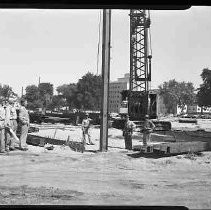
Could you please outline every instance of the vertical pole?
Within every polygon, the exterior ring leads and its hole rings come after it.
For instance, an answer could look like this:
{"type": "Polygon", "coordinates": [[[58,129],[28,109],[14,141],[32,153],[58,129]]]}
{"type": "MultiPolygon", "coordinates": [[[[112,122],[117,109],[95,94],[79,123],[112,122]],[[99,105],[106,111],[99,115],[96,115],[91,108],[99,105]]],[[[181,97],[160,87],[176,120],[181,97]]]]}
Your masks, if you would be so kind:
{"type": "Polygon", "coordinates": [[[110,46],[111,26],[111,10],[109,9],[103,9],[103,29],[102,34],[103,32],[102,41],[102,78],[103,84],[102,97],[101,114],[101,118],[100,137],[100,151],[107,151],[108,145],[108,107],[109,87],[110,67],[110,46]]]}
{"type": "Polygon", "coordinates": [[[23,88],[22,86],[21,97],[23,97],[23,88]]]}

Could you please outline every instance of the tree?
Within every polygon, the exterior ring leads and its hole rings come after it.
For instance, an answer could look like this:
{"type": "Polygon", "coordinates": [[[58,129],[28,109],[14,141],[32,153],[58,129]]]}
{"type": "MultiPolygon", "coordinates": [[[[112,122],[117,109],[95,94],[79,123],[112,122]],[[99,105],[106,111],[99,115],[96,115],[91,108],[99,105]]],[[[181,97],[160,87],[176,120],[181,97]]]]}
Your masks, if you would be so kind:
{"type": "Polygon", "coordinates": [[[27,99],[28,105],[27,107],[30,109],[34,110],[34,109],[43,107],[43,102],[39,97],[39,91],[37,86],[35,85],[30,85],[26,87],[25,92],[26,90],[25,98],[27,99]]]}
{"type": "Polygon", "coordinates": [[[70,109],[75,107],[76,106],[76,102],[77,84],[73,83],[69,83],[71,84],[65,84],[57,87],[57,89],[56,89],[59,95],[64,99],[65,99],[66,103],[67,107],[68,105],[70,109]]]}
{"type": "Polygon", "coordinates": [[[65,105],[65,99],[60,95],[53,95],[51,103],[48,105],[48,109],[52,109],[50,110],[56,109],[54,108],[61,109],[59,108],[65,105]]]}
{"type": "Polygon", "coordinates": [[[37,100],[38,100],[39,96],[39,91],[37,86],[35,85],[31,85],[27,86],[25,90],[26,92],[25,96],[27,100],[27,101],[32,103],[37,100]]]}
{"type": "Polygon", "coordinates": [[[201,75],[200,75],[203,81],[203,84],[200,85],[200,88],[197,89],[198,93],[197,91],[197,101],[199,106],[204,107],[202,106],[206,107],[210,107],[211,105],[211,70],[207,68],[204,68],[202,71],[201,75]]]}
{"type": "Polygon", "coordinates": [[[39,98],[42,102],[43,104],[43,108],[42,106],[44,113],[46,108],[50,103],[51,103],[53,94],[53,84],[49,83],[40,83],[38,86],[39,94],[39,98]]]}
{"type": "Polygon", "coordinates": [[[170,113],[176,113],[176,110],[177,104],[182,110],[183,111],[185,107],[185,105],[190,105],[194,103],[195,101],[194,85],[190,82],[178,82],[174,79],[172,80],[167,81],[169,82],[164,82],[163,84],[159,86],[160,94],[162,95],[164,99],[164,103],[167,109],[167,112],[170,113]]]}
{"type": "Polygon", "coordinates": [[[102,77],[97,75],[92,74],[92,73],[89,72],[86,74],[80,79],[79,80],[77,84],[77,91],[78,89],[77,96],[77,102],[79,106],[80,104],[80,108],[82,108],[94,110],[98,110],[100,109],[101,99],[101,93],[102,81],[102,77]]]}
{"type": "Polygon", "coordinates": [[[83,109],[99,110],[100,108],[102,79],[101,76],[97,76],[89,72],[86,74],[80,79],[79,80],[77,84],[72,83],[68,84],[65,84],[60,86],[56,89],[59,95],[66,99],[66,102],[70,109],[72,108],[83,109]]]}
{"type": "Polygon", "coordinates": [[[40,83],[38,86],[39,93],[39,97],[44,98],[45,100],[46,95],[54,96],[53,95],[53,84],[49,83],[40,83]]]}
{"type": "Polygon", "coordinates": [[[8,85],[3,85],[3,87],[0,83],[0,96],[1,96],[6,99],[11,98],[9,97],[17,96],[16,92],[15,94],[14,91],[11,89],[13,88],[8,85]]]}

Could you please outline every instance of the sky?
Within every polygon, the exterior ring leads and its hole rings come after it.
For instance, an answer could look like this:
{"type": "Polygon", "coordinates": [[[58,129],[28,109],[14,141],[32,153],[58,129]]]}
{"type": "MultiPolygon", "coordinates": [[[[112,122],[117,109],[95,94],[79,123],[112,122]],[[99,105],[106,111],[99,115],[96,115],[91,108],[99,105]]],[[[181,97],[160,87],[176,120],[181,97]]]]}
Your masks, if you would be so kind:
{"type": "MultiPolygon", "coordinates": [[[[25,90],[26,86],[31,84],[38,85],[39,77],[41,82],[50,82],[56,87],[63,84],[77,83],[79,79],[89,71],[95,75],[97,72],[97,53],[99,40],[101,46],[102,41],[98,34],[100,19],[102,27],[102,10],[78,10],[28,9],[0,9],[0,84],[7,84],[11,86],[15,92],[21,95],[21,88],[25,90]]],[[[152,78],[151,87],[156,88],[165,81],[172,79],[179,81],[193,82],[195,89],[202,83],[200,75],[203,68],[211,68],[211,7],[207,6],[196,6],[186,10],[150,10],[151,18],[152,66],[152,78]]],[[[110,81],[114,81],[118,78],[129,72],[129,10],[112,10],[111,43],[110,81]]],[[[101,47],[100,48],[98,72],[101,73],[101,47]]]]}

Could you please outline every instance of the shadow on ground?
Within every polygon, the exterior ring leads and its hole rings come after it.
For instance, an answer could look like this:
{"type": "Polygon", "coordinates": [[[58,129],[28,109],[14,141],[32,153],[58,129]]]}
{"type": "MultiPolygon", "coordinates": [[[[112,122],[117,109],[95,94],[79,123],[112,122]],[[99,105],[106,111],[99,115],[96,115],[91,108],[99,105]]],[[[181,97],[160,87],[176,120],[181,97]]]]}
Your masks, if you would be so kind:
{"type": "Polygon", "coordinates": [[[150,153],[137,152],[135,153],[131,153],[126,155],[133,158],[141,158],[139,157],[149,158],[156,159],[160,158],[169,157],[181,155],[186,155],[185,158],[190,158],[203,156],[203,153],[201,152],[194,152],[188,153],[190,152],[178,153],[169,153],[169,154],[157,152],[150,153]]]}
{"type": "Polygon", "coordinates": [[[138,158],[142,157],[147,158],[157,159],[159,158],[168,157],[180,155],[181,154],[170,154],[154,153],[147,153],[135,152],[137,153],[131,153],[126,155],[133,158],[138,158]]]}

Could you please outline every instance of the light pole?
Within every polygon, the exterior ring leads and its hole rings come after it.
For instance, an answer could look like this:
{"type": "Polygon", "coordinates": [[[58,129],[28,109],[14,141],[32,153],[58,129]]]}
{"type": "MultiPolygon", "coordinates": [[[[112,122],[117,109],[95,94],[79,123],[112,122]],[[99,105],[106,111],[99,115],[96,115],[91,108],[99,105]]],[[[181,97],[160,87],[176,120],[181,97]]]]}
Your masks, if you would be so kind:
{"type": "Polygon", "coordinates": [[[100,137],[100,151],[107,151],[108,145],[108,106],[109,88],[110,68],[110,46],[111,26],[111,9],[104,9],[103,12],[103,34],[102,39],[103,37],[102,44],[102,78],[103,84],[102,97],[101,114],[101,118],[100,137]]]}

